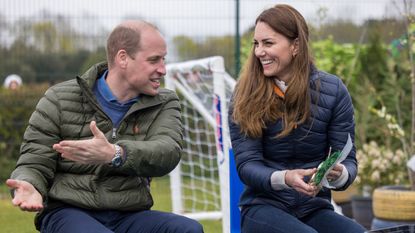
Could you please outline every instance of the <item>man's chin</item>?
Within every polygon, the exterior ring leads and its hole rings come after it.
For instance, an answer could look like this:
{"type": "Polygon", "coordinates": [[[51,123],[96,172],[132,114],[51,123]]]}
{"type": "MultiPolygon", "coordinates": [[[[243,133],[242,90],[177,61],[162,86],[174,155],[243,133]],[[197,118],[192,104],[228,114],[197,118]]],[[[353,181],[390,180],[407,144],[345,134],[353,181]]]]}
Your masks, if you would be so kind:
{"type": "Polygon", "coordinates": [[[149,91],[142,93],[143,94],[150,96],[155,96],[159,94],[159,89],[155,90],[149,91]]]}

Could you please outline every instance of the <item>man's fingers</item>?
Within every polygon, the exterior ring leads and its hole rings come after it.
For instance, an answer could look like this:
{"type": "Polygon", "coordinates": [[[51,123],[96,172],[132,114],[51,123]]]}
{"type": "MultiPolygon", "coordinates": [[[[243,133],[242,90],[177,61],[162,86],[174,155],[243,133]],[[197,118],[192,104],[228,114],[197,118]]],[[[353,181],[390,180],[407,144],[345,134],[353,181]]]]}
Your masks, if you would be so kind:
{"type": "Polygon", "coordinates": [[[9,188],[13,189],[16,189],[20,187],[21,185],[20,181],[12,179],[8,179],[7,181],[6,179],[6,184],[9,188]]]}
{"type": "Polygon", "coordinates": [[[20,206],[22,203],[23,202],[19,199],[21,198],[15,197],[12,199],[12,204],[15,206],[20,206]]]}
{"type": "Polygon", "coordinates": [[[23,203],[20,203],[20,205],[18,205],[21,210],[30,212],[34,212],[41,211],[43,209],[43,205],[37,205],[29,204],[25,202],[21,202],[23,203]]]}
{"type": "Polygon", "coordinates": [[[101,138],[105,138],[105,136],[99,129],[96,125],[96,122],[95,121],[91,121],[90,125],[90,129],[94,136],[94,137],[101,138]]]}
{"type": "Polygon", "coordinates": [[[35,212],[40,211],[44,208],[43,207],[42,205],[30,205],[26,203],[23,203],[19,206],[21,210],[31,212],[35,212]]]}

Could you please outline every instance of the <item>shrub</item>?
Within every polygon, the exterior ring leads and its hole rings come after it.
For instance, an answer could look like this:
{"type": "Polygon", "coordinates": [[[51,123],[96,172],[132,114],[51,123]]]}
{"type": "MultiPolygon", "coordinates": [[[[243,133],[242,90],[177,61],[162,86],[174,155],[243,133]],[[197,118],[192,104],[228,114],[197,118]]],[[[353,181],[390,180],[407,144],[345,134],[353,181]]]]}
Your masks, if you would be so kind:
{"type": "Polygon", "coordinates": [[[21,141],[29,119],[38,101],[43,95],[48,86],[43,84],[42,85],[36,84],[38,85],[26,85],[16,90],[0,89],[0,165],[0,183],[4,182],[4,180],[8,178],[19,156],[19,152],[21,141]]]}
{"type": "Polygon", "coordinates": [[[360,191],[365,195],[370,195],[375,188],[381,186],[388,185],[409,184],[408,175],[406,166],[407,158],[404,152],[400,148],[394,151],[383,146],[379,146],[375,141],[371,141],[371,142],[362,146],[362,149],[359,149],[356,154],[359,165],[358,174],[355,183],[360,191]]]}

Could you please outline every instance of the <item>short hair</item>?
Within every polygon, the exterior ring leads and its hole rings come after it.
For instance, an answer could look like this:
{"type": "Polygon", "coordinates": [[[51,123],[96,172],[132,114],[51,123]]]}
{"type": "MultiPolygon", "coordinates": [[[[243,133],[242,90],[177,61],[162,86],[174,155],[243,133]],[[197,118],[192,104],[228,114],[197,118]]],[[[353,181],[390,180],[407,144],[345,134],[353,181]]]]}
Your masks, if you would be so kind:
{"type": "Polygon", "coordinates": [[[113,64],[115,57],[119,50],[123,49],[132,58],[141,48],[140,40],[141,38],[142,29],[149,27],[158,30],[157,27],[147,22],[141,21],[128,21],[121,24],[116,27],[111,33],[108,38],[106,52],[108,64],[109,66],[113,64]]]}

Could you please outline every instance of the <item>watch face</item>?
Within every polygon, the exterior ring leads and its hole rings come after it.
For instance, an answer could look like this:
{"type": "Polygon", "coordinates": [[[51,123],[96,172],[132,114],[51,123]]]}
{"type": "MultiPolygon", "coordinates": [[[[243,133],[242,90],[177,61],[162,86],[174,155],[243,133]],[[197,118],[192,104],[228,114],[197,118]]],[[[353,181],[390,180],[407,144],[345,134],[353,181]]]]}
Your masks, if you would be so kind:
{"type": "Polygon", "coordinates": [[[123,162],[122,159],[122,150],[120,146],[116,144],[114,144],[115,152],[115,154],[111,162],[111,165],[116,168],[121,166],[123,162]]]}
{"type": "Polygon", "coordinates": [[[112,163],[111,163],[113,167],[120,167],[122,162],[122,158],[119,156],[117,156],[112,159],[112,163]]]}

